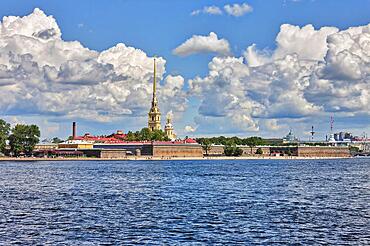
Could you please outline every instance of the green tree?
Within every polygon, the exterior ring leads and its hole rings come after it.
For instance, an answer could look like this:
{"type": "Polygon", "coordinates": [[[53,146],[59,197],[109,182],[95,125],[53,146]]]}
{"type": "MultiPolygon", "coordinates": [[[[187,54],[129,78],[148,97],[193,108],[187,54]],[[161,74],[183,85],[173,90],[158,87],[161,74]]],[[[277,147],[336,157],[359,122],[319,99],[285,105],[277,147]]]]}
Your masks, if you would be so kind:
{"type": "Polygon", "coordinates": [[[134,133],[130,131],[126,134],[125,140],[126,139],[128,141],[137,141],[137,139],[134,133]]]}
{"type": "Polygon", "coordinates": [[[35,146],[39,141],[40,133],[39,127],[35,125],[28,125],[18,124],[12,129],[12,133],[9,137],[9,145],[10,143],[11,151],[15,154],[13,155],[19,156],[19,154],[23,152],[29,156],[32,152],[35,146]]]}
{"type": "Polygon", "coordinates": [[[236,146],[233,141],[229,139],[230,140],[227,140],[225,145],[224,146],[224,154],[227,156],[234,156],[235,154],[236,146]]]}
{"type": "Polygon", "coordinates": [[[260,148],[258,148],[256,152],[256,154],[261,155],[263,154],[263,150],[260,148]]]}
{"type": "Polygon", "coordinates": [[[52,143],[58,144],[59,143],[63,142],[63,140],[57,137],[55,137],[52,139],[52,143]]]}
{"type": "Polygon", "coordinates": [[[164,131],[160,130],[156,130],[152,131],[148,128],[143,128],[139,131],[137,131],[134,133],[130,131],[127,133],[125,139],[128,141],[168,141],[170,140],[167,136],[164,131]]]}
{"type": "Polygon", "coordinates": [[[168,139],[164,132],[161,130],[155,130],[150,132],[150,140],[155,141],[167,141],[168,139]]]}
{"type": "Polygon", "coordinates": [[[205,141],[207,140],[211,142],[211,144],[222,145],[250,145],[257,146],[266,144],[265,140],[259,137],[241,138],[234,136],[235,137],[230,137],[218,136],[220,137],[202,138],[197,138],[197,142],[201,144],[205,141]]]}
{"type": "Polygon", "coordinates": [[[248,138],[244,140],[244,144],[248,145],[251,149],[251,154],[253,154],[253,148],[260,145],[263,145],[264,143],[263,139],[259,137],[252,137],[248,138]]]}
{"type": "Polygon", "coordinates": [[[243,154],[243,150],[235,145],[226,145],[224,148],[224,152],[226,156],[241,156],[243,154]]]}
{"type": "Polygon", "coordinates": [[[212,144],[210,140],[208,139],[204,139],[201,144],[204,151],[205,151],[206,155],[207,156],[208,156],[208,152],[209,152],[211,148],[211,144],[212,144]]]}
{"type": "Polygon", "coordinates": [[[0,120],[0,153],[4,153],[6,146],[6,140],[8,139],[10,131],[10,124],[1,119],[0,120]]]}
{"type": "Polygon", "coordinates": [[[227,156],[233,156],[234,151],[234,147],[232,146],[224,146],[224,154],[227,156]]]}
{"type": "Polygon", "coordinates": [[[359,153],[360,151],[360,149],[359,148],[354,146],[350,146],[349,148],[351,153],[359,153]]]}
{"type": "Polygon", "coordinates": [[[241,148],[237,147],[234,149],[234,151],[233,155],[236,156],[242,156],[243,152],[243,150],[241,148]]]}
{"type": "Polygon", "coordinates": [[[139,133],[139,140],[145,141],[146,139],[147,141],[151,140],[151,132],[149,128],[142,128],[140,132],[139,133]]]}

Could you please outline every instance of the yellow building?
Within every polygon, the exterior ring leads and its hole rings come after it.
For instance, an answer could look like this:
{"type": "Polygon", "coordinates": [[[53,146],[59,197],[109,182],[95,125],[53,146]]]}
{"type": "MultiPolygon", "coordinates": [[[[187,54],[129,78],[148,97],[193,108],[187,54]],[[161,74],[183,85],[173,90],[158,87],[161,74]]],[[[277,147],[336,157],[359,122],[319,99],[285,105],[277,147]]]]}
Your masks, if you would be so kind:
{"type": "Polygon", "coordinates": [[[63,142],[59,144],[58,145],[58,149],[93,149],[93,147],[94,143],[92,141],[76,140],[70,140],[63,142]]]}
{"type": "Polygon", "coordinates": [[[160,130],[161,128],[161,114],[158,105],[158,101],[156,95],[156,59],[154,59],[154,71],[153,90],[153,95],[152,99],[151,108],[148,114],[148,127],[151,131],[156,130],[160,130]]]}
{"type": "Polygon", "coordinates": [[[58,144],[54,143],[46,142],[43,142],[36,144],[34,148],[35,151],[52,150],[56,149],[58,146],[58,144]]]}

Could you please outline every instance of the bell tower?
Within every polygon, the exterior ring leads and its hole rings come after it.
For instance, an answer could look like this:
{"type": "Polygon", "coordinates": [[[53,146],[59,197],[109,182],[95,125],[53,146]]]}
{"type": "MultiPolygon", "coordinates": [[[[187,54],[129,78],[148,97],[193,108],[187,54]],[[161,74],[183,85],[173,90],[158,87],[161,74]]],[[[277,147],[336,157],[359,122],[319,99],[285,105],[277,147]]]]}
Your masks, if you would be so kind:
{"type": "Polygon", "coordinates": [[[161,114],[158,105],[158,101],[156,95],[156,60],[154,57],[154,71],[153,88],[153,92],[151,106],[150,110],[148,114],[148,126],[149,130],[153,131],[154,130],[160,130],[161,128],[161,114]]]}
{"type": "Polygon", "coordinates": [[[171,140],[175,140],[176,139],[176,135],[174,133],[174,129],[172,123],[172,119],[170,114],[167,114],[167,116],[165,128],[165,133],[167,137],[171,140]]]}

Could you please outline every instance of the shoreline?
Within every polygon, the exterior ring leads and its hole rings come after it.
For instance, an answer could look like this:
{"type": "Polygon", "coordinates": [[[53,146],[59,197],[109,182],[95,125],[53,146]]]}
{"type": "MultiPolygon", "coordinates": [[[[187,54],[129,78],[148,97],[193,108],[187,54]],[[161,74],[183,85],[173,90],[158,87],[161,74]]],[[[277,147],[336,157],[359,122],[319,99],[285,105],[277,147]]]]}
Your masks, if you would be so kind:
{"type": "Polygon", "coordinates": [[[59,158],[61,157],[53,158],[43,158],[21,157],[20,158],[14,157],[0,157],[0,162],[11,161],[25,162],[48,161],[157,161],[180,160],[316,160],[339,159],[350,159],[354,157],[303,157],[295,156],[283,157],[285,156],[279,157],[272,156],[258,157],[251,156],[239,157],[231,157],[221,156],[219,157],[162,157],[164,158],[158,157],[137,157],[115,158],[72,158],[74,157],[68,158],[59,158]]]}

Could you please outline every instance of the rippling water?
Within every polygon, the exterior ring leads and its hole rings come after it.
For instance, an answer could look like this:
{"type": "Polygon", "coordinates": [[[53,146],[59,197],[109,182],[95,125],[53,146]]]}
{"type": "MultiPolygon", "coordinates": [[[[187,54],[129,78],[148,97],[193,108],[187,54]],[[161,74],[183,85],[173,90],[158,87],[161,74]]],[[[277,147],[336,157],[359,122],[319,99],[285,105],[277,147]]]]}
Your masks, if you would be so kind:
{"type": "Polygon", "coordinates": [[[69,245],[128,244],[226,244],[230,245],[241,244],[331,244],[366,245],[370,244],[370,159],[350,160],[293,160],[287,161],[271,160],[199,161],[146,161],[36,162],[0,162],[0,245],[19,244],[47,244],[54,245],[61,243],[69,245]]]}

